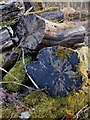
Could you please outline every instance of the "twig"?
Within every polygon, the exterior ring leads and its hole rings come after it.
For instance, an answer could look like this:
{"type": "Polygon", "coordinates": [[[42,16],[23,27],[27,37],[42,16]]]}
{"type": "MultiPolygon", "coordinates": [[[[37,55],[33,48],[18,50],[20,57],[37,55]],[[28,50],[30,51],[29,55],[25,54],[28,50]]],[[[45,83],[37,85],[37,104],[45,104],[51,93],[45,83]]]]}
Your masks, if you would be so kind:
{"type": "Polygon", "coordinates": [[[28,73],[26,67],[24,57],[24,49],[22,47],[22,59],[26,73],[27,73],[27,75],[33,84],[38,90],[39,88],[37,85],[28,73]]]}
{"type": "Polygon", "coordinates": [[[85,106],[81,109],[81,110],[77,112],[76,117],[77,118],[78,118],[82,111],[87,107],[89,106],[87,105],[85,106]]]}
{"type": "Polygon", "coordinates": [[[24,49],[22,47],[21,51],[22,49],[22,61],[25,66],[25,64],[24,53],[24,49]]]}
{"type": "MultiPolygon", "coordinates": [[[[25,87],[30,90],[30,87],[27,86],[23,84],[15,82],[9,81],[7,82],[0,82],[0,84],[6,84],[4,83],[8,84],[9,83],[14,84],[12,83],[17,84],[21,86],[25,87]]],[[[0,67],[0,71],[1,70],[8,74],[16,80],[19,81],[17,78],[5,70],[4,68],[0,67]]],[[[26,68],[26,66],[25,69],[25,70],[29,78],[37,89],[39,89],[39,88],[30,76],[31,75],[28,75],[26,68]]],[[[24,66],[25,66],[25,62],[24,57],[24,50],[22,48],[22,55],[23,53],[22,57],[24,66]]]]}
{"type": "Polygon", "coordinates": [[[36,89],[32,87],[29,87],[23,84],[15,82],[10,81],[6,82],[2,82],[4,81],[0,82],[0,84],[16,84],[24,87],[28,89],[29,91],[29,93],[33,91],[37,91],[38,92],[45,90],[45,88],[41,89],[36,89]]]}
{"type": "Polygon", "coordinates": [[[87,105],[85,106],[81,109],[78,111],[76,115],[80,114],[83,110],[84,109],[89,106],[87,105]]]}
{"type": "Polygon", "coordinates": [[[37,11],[31,12],[27,12],[27,16],[29,14],[38,14],[50,11],[59,9],[59,7],[51,7],[49,8],[37,11]]]}
{"type": "Polygon", "coordinates": [[[17,78],[5,70],[4,68],[0,67],[0,71],[1,70],[8,74],[16,80],[19,81],[17,78]]]}
{"type": "Polygon", "coordinates": [[[81,109],[76,113],[76,115],[72,118],[72,120],[75,118],[78,119],[80,114],[88,110],[88,109],[90,109],[90,106],[88,107],[88,104],[81,109]],[[88,108],[87,107],[88,107],[88,108]],[[86,109],[85,108],[86,108],[86,109]]]}
{"type": "Polygon", "coordinates": [[[25,15],[29,14],[27,13],[29,12],[34,8],[32,7],[31,7],[23,14],[25,15]]]}
{"type": "Polygon", "coordinates": [[[88,108],[83,111],[84,112],[85,112],[90,109],[90,105],[88,108]]]}
{"type": "Polygon", "coordinates": [[[4,81],[0,82],[0,84],[16,84],[24,87],[30,90],[30,87],[27,86],[23,84],[15,82],[10,81],[6,82],[2,82],[4,81]]]}
{"type": "Polygon", "coordinates": [[[44,18],[39,15],[35,14],[38,18],[45,21],[45,22],[48,21],[48,20],[44,18]]]}
{"type": "Polygon", "coordinates": [[[8,93],[4,90],[2,89],[0,89],[1,93],[2,92],[8,97],[12,99],[14,103],[15,103],[19,106],[25,109],[25,110],[29,110],[29,108],[21,103],[19,102],[8,93]]]}

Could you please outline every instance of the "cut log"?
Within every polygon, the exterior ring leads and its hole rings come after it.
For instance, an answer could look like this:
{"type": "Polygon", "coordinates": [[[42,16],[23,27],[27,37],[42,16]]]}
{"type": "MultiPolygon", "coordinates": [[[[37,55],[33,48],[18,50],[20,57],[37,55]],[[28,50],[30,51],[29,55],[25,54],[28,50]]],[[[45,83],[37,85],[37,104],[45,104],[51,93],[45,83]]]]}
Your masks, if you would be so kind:
{"type": "Polygon", "coordinates": [[[39,18],[45,21],[45,34],[44,38],[42,42],[44,44],[53,46],[56,45],[60,45],[68,47],[74,47],[72,46],[78,43],[83,43],[84,41],[86,31],[84,27],[82,26],[76,27],[68,25],[64,23],[59,23],[61,24],[57,23],[51,22],[39,16],[38,16],[39,18]]]}
{"type": "Polygon", "coordinates": [[[45,37],[44,38],[46,39],[43,39],[42,43],[48,45],[60,45],[68,47],[72,47],[76,44],[79,43],[83,43],[84,41],[86,31],[84,27],[83,26],[79,26],[81,27],[71,28],[60,30],[59,30],[56,32],[54,32],[54,29],[50,29],[50,30],[45,32],[45,37]]]}
{"type": "Polygon", "coordinates": [[[61,24],[57,23],[51,22],[47,20],[40,17],[41,20],[42,18],[45,22],[45,37],[46,39],[48,35],[51,36],[53,36],[53,38],[56,34],[61,32],[61,30],[66,30],[64,29],[72,27],[64,23],[59,23],[61,24]]]}
{"type": "Polygon", "coordinates": [[[74,51],[67,48],[62,47],[58,46],[53,46],[55,47],[49,47],[42,49],[39,53],[37,57],[37,61],[35,61],[31,63],[26,65],[26,68],[28,73],[32,78],[39,88],[46,88],[50,95],[55,97],[56,96],[66,96],[69,92],[73,91],[77,91],[75,90],[79,89],[83,82],[83,76],[80,72],[78,67],[79,61],[78,55],[76,51],[75,53],[74,51]],[[78,68],[78,72],[77,70],[78,68]]]}
{"type": "Polygon", "coordinates": [[[70,26],[64,23],[60,23],[60,24],[52,22],[49,21],[39,16],[38,16],[39,18],[44,20],[45,22],[45,35],[43,40],[42,43],[48,45],[53,45],[51,46],[56,45],[60,45],[69,47],[74,45],[75,44],[84,42],[85,35],[86,31],[84,27],[83,26],[77,27],[70,26]]]}
{"type": "Polygon", "coordinates": [[[5,25],[10,24],[15,21],[19,21],[18,20],[24,11],[24,7],[23,4],[19,1],[14,0],[10,2],[6,2],[5,4],[0,4],[0,23],[2,26],[5,25]]]}
{"type": "Polygon", "coordinates": [[[7,51],[7,52],[1,54],[3,54],[2,59],[3,59],[2,68],[3,68],[8,71],[9,70],[11,69],[16,62],[19,54],[11,51],[12,52],[7,51]]]}
{"type": "MultiPolygon", "coordinates": [[[[36,14],[48,20],[52,20],[51,21],[53,20],[61,22],[65,21],[64,20],[64,14],[60,9],[59,7],[49,7],[51,8],[41,9],[40,9],[36,11],[37,10],[34,11],[34,8],[33,11],[35,12],[28,12],[27,14],[36,14]]],[[[34,7],[33,5],[32,7],[34,7]]],[[[29,4],[28,3],[28,5],[29,5],[29,4]]]]}
{"type": "Polygon", "coordinates": [[[0,29],[0,37],[1,35],[0,40],[0,52],[2,52],[6,50],[12,49],[13,45],[13,43],[11,39],[11,37],[7,28],[4,28],[0,29]]]}
{"type": "Polygon", "coordinates": [[[39,14],[37,14],[44,18],[50,20],[56,20],[62,22],[64,21],[64,13],[59,9],[55,10],[49,11],[39,14]]]}
{"type": "Polygon", "coordinates": [[[22,19],[21,17],[19,24],[17,26],[16,33],[20,41],[19,47],[28,48],[32,50],[34,50],[38,45],[39,44],[41,43],[44,37],[45,31],[45,23],[44,21],[40,19],[36,16],[32,14],[26,16],[22,16],[22,19]]]}

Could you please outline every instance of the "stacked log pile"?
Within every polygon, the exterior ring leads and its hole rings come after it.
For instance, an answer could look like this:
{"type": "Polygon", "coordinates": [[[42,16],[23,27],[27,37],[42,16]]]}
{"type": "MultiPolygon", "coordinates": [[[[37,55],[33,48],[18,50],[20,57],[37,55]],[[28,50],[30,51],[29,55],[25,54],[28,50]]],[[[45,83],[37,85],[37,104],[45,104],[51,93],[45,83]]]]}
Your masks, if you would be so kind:
{"type": "MultiPolygon", "coordinates": [[[[90,92],[84,90],[87,90],[88,84],[90,87],[90,82],[88,79],[88,74],[90,74],[90,67],[88,70],[87,68],[89,59],[90,59],[88,55],[87,56],[88,47],[85,43],[86,35],[86,30],[84,26],[80,25],[76,27],[77,26],[71,26],[65,23],[64,22],[64,18],[65,19],[69,16],[70,19],[77,19],[79,13],[78,13],[73,9],[69,9],[69,13],[65,13],[66,8],[62,10],[60,8],[54,9],[45,10],[44,11],[43,6],[40,2],[39,7],[37,7],[37,4],[32,3],[26,4],[26,2],[21,3],[17,1],[12,1],[14,2],[8,2],[4,4],[0,4],[0,13],[1,11],[0,22],[1,27],[0,30],[0,36],[2,36],[2,38],[0,38],[0,53],[3,57],[2,64],[0,65],[0,69],[8,74],[4,74],[2,79],[3,83],[8,83],[8,79],[14,84],[10,84],[3,86],[8,90],[15,91],[15,89],[18,93],[21,88],[15,84],[18,83],[18,85],[26,87],[30,91],[29,87],[33,84],[33,86],[37,91],[40,90],[44,89],[46,94],[47,93],[52,97],[56,97],[59,99],[67,99],[68,101],[73,98],[74,93],[77,96],[81,91],[85,93],[86,95],[90,93],[90,92]],[[30,83],[31,84],[27,86],[23,85],[26,81],[26,84],[30,83]],[[84,46],[80,46],[80,45],[80,44],[84,46]],[[84,50],[86,50],[85,54],[84,50]],[[57,97],[59,96],[60,98],[57,97]]],[[[64,106],[64,114],[65,114],[66,105],[62,105],[64,106]]],[[[79,108],[83,107],[83,104],[80,104],[79,108]]],[[[88,103],[87,99],[84,104],[88,103]]],[[[83,13],[82,17],[85,14],[83,13]]],[[[31,106],[35,107],[35,105],[31,106]]],[[[76,111],[73,112],[76,113],[76,111]]],[[[42,100],[41,101],[43,104],[42,100]]]]}

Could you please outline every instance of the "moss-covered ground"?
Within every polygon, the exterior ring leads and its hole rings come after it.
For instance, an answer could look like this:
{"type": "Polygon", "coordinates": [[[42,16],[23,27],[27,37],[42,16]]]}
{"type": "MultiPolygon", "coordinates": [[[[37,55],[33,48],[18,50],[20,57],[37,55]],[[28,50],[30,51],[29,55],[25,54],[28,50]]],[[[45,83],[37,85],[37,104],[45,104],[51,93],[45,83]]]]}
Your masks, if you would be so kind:
{"type": "MultiPolygon", "coordinates": [[[[82,67],[80,70],[83,75],[85,80],[86,80],[80,89],[75,92],[73,92],[69,93],[66,97],[59,97],[53,98],[47,94],[43,91],[34,91],[29,94],[25,98],[21,99],[22,104],[23,104],[29,107],[30,109],[30,113],[31,119],[36,118],[45,118],[49,119],[50,118],[55,118],[53,119],[59,118],[61,119],[64,115],[69,114],[73,116],[74,115],[82,108],[86,105],[89,104],[90,104],[90,79],[88,79],[87,74],[83,68],[82,66],[84,64],[80,64],[80,67],[82,67]]],[[[24,83],[26,79],[25,78],[25,73],[23,65],[22,60],[19,60],[15,65],[10,71],[11,75],[12,74],[20,80],[19,83],[24,83]]],[[[11,110],[13,108],[9,106],[10,107],[4,108],[2,109],[3,113],[4,114],[8,113],[8,118],[11,118],[11,115],[12,117],[15,111],[11,110]]],[[[19,86],[13,85],[15,84],[11,85],[8,84],[7,87],[8,89],[13,90],[18,90],[19,88],[19,86]]],[[[10,76],[7,74],[4,78],[3,80],[6,81],[14,81],[14,79],[10,76]]],[[[86,117],[85,118],[85,120],[88,120],[88,116],[90,112],[90,110],[87,111],[80,116],[86,117]]],[[[31,58],[29,59],[26,58],[25,60],[28,64],[31,60],[31,58]]],[[[16,116],[18,117],[18,112],[16,112],[16,116]]],[[[80,120],[84,120],[82,119],[80,118],[80,120]]]]}
{"type": "MultiPolygon", "coordinates": [[[[25,98],[24,103],[26,105],[29,107],[30,107],[30,112],[31,118],[60,118],[64,116],[65,114],[69,114],[74,115],[83,107],[87,104],[90,103],[90,86],[88,85],[86,85],[84,89],[82,88],[83,89],[76,91],[78,92],[71,93],[67,96],[65,97],[61,97],[53,98],[47,95],[46,93],[42,92],[33,92],[25,98]]],[[[90,79],[89,82],[90,84],[90,79]]]]}
{"type": "MultiPolygon", "coordinates": [[[[85,105],[90,104],[90,81],[89,79],[89,84],[86,85],[84,89],[82,88],[76,92],[72,93],[71,92],[68,96],[64,97],[59,97],[53,98],[51,97],[47,94],[42,91],[43,92],[38,92],[34,91],[31,93],[26,97],[21,100],[22,103],[30,108],[30,113],[31,119],[36,118],[48,118],[46,119],[52,118],[56,119],[57,118],[62,118],[63,116],[67,114],[74,115],[82,108],[83,108],[85,105]]],[[[15,112],[16,111],[12,110],[12,106],[10,109],[10,105],[9,107],[5,108],[2,109],[4,117],[5,119],[5,116],[9,116],[7,117],[10,118],[14,116],[18,117],[18,112],[15,112]],[[13,114],[15,113],[15,115],[13,114]]],[[[88,120],[88,116],[90,112],[90,110],[86,111],[86,113],[84,113],[85,116],[84,117],[87,117],[87,120],[88,120]]],[[[83,116],[83,113],[82,115],[83,116]]]]}

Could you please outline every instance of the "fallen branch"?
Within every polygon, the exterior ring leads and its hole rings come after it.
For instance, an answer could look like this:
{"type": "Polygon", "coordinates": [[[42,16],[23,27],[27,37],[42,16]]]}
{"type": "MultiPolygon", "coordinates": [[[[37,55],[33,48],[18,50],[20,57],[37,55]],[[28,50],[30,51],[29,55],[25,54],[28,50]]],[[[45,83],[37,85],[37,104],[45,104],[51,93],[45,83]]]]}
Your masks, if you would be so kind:
{"type": "Polygon", "coordinates": [[[25,109],[26,110],[30,110],[30,108],[29,108],[18,101],[14,98],[8,93],[4,90],[2,89],[0,89],[0,91],[4,93],[7,97],[11,98],[13,102],[17,104],[19,106],[25,109]]]}
{"type": "Polygon", "coordinates": [[[17,78],[5,70],[4,68],[0,67],[0,71],[1,70],[8,74],[16,80],[19,81],[17,78]]]}
{"type": "Polygon", "coordinates": [[[31,7],[23,14],[25,15],[29,14],[27,13],[29,12],[34,8],[32,7],[31,7]]]}
{"type": "Polygon", "coordinates": [[[22,47],[22,59],[25,70],[28,77],[36,88],[39,89],[39,88],[32,78],[31,77],[27,72],[27,71],[24,58],[24,49],[22,47]]]}
{"type": "Polygon", "coordinates": [[[30,87],[27,86],[23,84],[15,82],[10,81],[6,82],[2,82],[4,81],[0,82],[0,84],[16,84],[24,87],[30,90],[30,87]]]}

